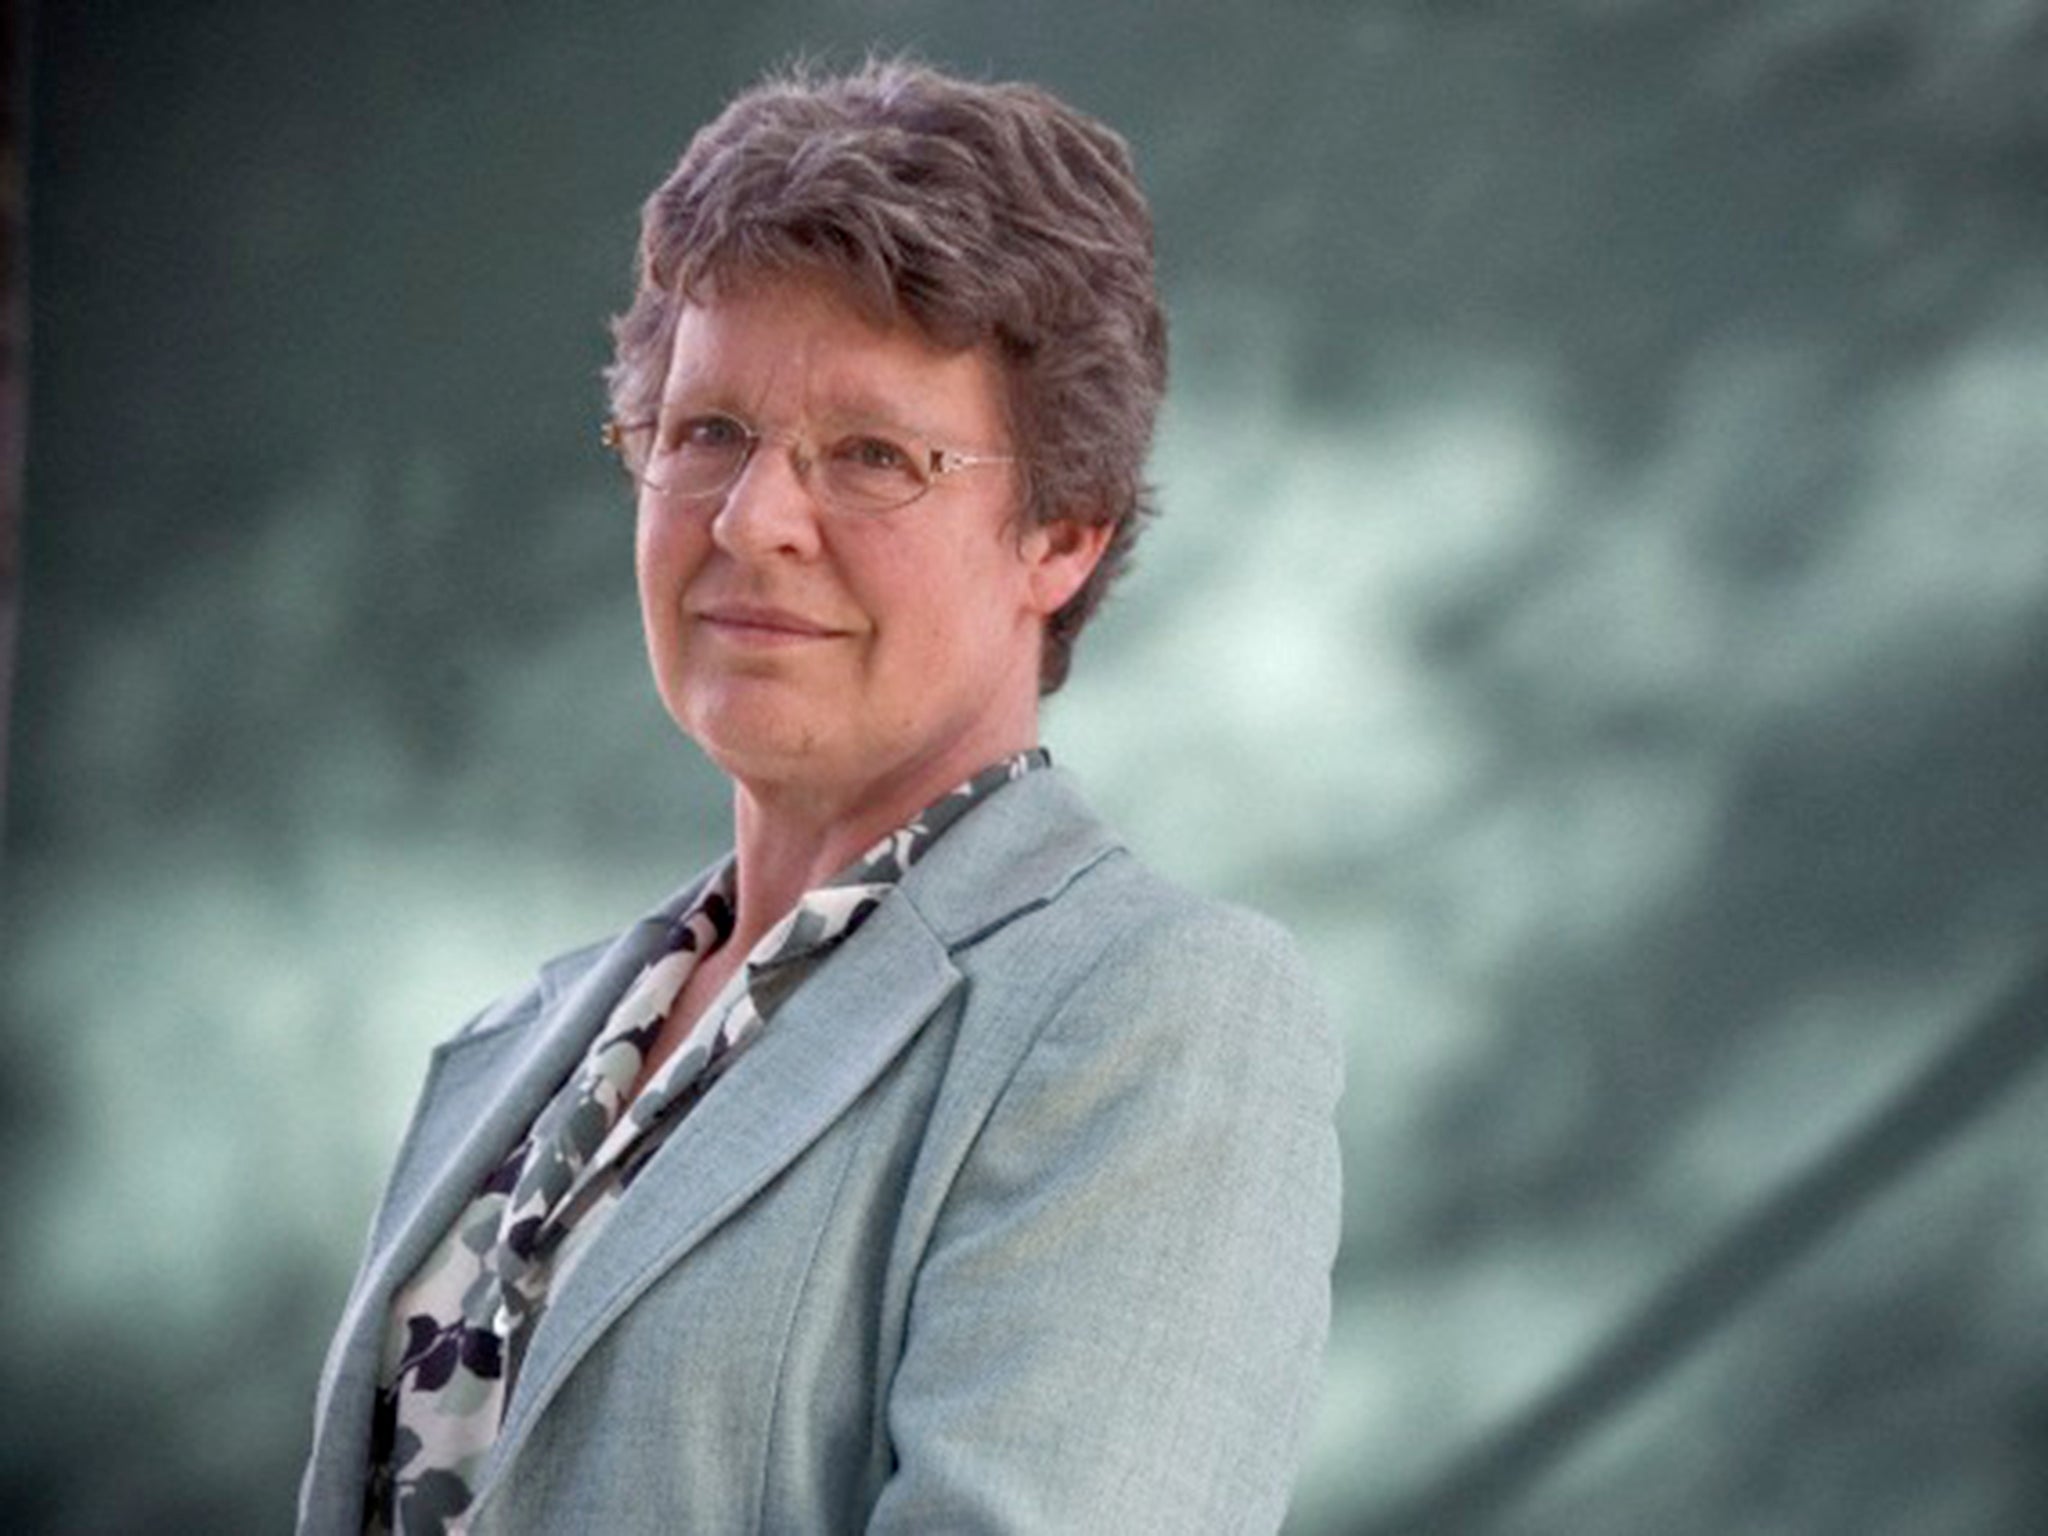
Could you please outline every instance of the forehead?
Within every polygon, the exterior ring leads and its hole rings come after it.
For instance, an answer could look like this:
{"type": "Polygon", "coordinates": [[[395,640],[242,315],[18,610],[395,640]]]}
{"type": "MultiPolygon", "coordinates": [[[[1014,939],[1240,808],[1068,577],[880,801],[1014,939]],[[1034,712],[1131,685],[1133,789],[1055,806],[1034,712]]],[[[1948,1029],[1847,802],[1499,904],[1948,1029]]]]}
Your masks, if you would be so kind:
{"type": "Polygon", "coordinates": [[[795,278],[756,282],[683,304],[678,313],[663,398],[716,405],[756,415],[766,424],[783,425],[790,419],[859,416],[988,442],[1007,433],[1002,375],[991,347],[941,348],[908,321],[880,322],[825,281],[795,278]]]}

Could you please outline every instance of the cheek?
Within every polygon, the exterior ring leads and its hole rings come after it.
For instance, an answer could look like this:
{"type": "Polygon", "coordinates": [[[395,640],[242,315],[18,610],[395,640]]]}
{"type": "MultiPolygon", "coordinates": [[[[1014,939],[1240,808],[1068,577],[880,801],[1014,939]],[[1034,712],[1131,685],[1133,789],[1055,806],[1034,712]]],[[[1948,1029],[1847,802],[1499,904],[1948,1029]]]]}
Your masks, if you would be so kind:
{"type": "Polygon", "coordinates": [[[979,567],[971,572],[953,569],[943,578],[928,578],[905,591],[886,632],[893,666],[888,669],[888,681],[900,694],[923,701],[935,693],[979,695],[1006,673],[1016,651],[1022,648],[1015,595],[997,573],[979,567]]]}
{"type": "Polygon", "coordinates": [[[637,520],[635,540],[636,577],[645,620],[651,629],[658,625],[672,625],[682,591],[700,558],[687,525],[679,519],[644,512],[637,520]]]}
{"type": "Polygon", "coordinates": [[[964,625],[971,621],[958,602],[947,566],[912,562],[887,572],[884,579],[870,579],[858,598],[874,623],[880,647],[902,667],[922,669],[960,645],[964,625]]]}

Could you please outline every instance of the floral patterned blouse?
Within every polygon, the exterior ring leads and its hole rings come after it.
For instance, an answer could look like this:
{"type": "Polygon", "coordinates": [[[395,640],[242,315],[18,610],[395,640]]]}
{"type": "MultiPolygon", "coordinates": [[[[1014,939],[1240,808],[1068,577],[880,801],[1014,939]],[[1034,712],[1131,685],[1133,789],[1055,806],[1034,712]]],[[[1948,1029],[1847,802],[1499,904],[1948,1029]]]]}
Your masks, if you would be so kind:
{"type": "Polygon", "coordinates": [[[698,962],[730,938],[735,920],[735,868],[729,859],[673,925],[669,948],[628,986],[576,1068],[394,1299],[375,1408],[365,1530],[373,1536],[409,1536],[460,1530],[476,1475],[494,1442],[525,1348],[550,1294],[609,1220],[652,1154],[801,982],[866,919],[907,869],[966,811],[1006,783],[1050,761],[1036,748],[993,765],[937,801],[804,898],[759,943],[667,1061],[629,1102],[627,1097],[671,1005],[698,962]]]}

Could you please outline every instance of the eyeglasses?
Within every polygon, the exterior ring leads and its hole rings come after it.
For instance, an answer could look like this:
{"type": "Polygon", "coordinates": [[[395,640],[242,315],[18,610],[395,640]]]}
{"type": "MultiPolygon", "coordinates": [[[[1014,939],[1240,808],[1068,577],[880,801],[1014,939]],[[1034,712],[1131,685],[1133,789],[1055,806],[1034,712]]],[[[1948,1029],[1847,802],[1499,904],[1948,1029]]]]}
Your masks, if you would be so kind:
{"type": "Polygon", "coordinates": [[[922,498],[940,477],[983,465],[1020,463],[1018,456],[972,453],[931,446],[907,435],[884,435],[867,429],[826,433],[818,449],[797,434],[758,429],[729,414],[714,412],[681,417],[671,421],[605,422],[601,435],[635,482],[664,499],[695,500],[720,497],[738,481],[761,442],[772,440],[789,444],[797,476],[829,511],[872,514],[898,509],[922,498]]]}

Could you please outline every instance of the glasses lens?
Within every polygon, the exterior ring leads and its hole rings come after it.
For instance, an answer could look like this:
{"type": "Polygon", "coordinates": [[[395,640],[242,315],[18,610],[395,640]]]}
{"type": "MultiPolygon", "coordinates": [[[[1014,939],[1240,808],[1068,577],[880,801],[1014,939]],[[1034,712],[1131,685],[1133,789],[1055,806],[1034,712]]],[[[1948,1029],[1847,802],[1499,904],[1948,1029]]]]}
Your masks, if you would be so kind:
{"type": "Polygon", "coordinates": [[[725,415],[689,417],[670,423],[653,423],[615,427],[612,436],[626,469],[637,480],[653,490],[682,497],[706,496],[722,491],[736,479],[751,451],[754,438],[744,425],[725,415]]]}
{"type": "Polygon", "coordinates": [[[928,451],[910,442],[864,433],[836,437],[822,456],[817,470],[823,495],[830,504],[852,511],[887,511],[917,500],[928,488],[928,451]]]}

